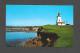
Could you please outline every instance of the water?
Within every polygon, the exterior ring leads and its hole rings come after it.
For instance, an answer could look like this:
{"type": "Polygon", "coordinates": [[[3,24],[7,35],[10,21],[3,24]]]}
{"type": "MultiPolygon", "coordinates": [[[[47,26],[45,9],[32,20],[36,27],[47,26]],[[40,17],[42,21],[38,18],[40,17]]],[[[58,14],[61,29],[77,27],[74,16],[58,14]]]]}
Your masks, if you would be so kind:
{"type": "Polygon", "coordinates": [[[20,46],[24,45],[26,41],[32,38],[37,37],[37,33],[31,32],[6,32],[6,46],[14,47],[15,46],[20,46]]]}

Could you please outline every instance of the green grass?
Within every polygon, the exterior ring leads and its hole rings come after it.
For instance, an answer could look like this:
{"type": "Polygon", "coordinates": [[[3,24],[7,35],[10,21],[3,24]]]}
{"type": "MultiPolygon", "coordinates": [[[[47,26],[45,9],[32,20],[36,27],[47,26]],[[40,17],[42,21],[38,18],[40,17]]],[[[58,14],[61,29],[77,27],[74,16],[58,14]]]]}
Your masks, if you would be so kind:
{"type": "Polygon", "coordinates": [[[61,37],[57,39],[53,46],[54,47],[73,47],[73,26],[63,26],[51,25],[44,25],[46,26],[41,26],[46,30],[40,32],[47,32],[45,33],[49,32],[53,33],[51,32],[56,33],[59,34],[57,35],[61,37]]]}

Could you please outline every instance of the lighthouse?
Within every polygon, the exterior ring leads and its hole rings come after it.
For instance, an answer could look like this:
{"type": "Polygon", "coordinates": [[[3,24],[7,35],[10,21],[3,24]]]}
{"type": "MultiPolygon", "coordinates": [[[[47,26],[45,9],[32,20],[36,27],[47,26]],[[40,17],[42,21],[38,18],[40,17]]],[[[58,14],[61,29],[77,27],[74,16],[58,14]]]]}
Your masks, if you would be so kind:
{"type": "Polygon", "coordinates": [[[57,25],[65,25],[65,22],[62,22],[61,17],[59,12],[58,14],[56,24],[57,25]]]}

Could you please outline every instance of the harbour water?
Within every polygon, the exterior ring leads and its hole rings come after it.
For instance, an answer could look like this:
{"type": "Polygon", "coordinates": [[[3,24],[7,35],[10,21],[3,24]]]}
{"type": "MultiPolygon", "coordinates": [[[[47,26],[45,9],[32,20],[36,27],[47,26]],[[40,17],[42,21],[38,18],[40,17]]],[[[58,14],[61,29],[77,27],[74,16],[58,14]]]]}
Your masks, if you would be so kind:
{"type": "Polygon", "coordinates": [[[15,47],[24,45],[26,41],[32,38],[37,37],[37,33],[33,32],[6,32],[6,46],[11,47],[15,47]]]}

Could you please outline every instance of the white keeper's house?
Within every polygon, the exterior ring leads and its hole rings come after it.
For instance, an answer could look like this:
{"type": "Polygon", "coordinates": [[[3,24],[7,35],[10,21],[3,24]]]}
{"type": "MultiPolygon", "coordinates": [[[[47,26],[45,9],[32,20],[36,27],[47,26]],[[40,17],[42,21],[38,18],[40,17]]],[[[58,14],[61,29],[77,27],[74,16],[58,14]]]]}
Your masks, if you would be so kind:
{"type": "Polygon", "coordinates": [[[62,22],[61,17],[59,12],[58,14],[56,24],[57,25],[65,25],[65,22],[62,22]]]}

